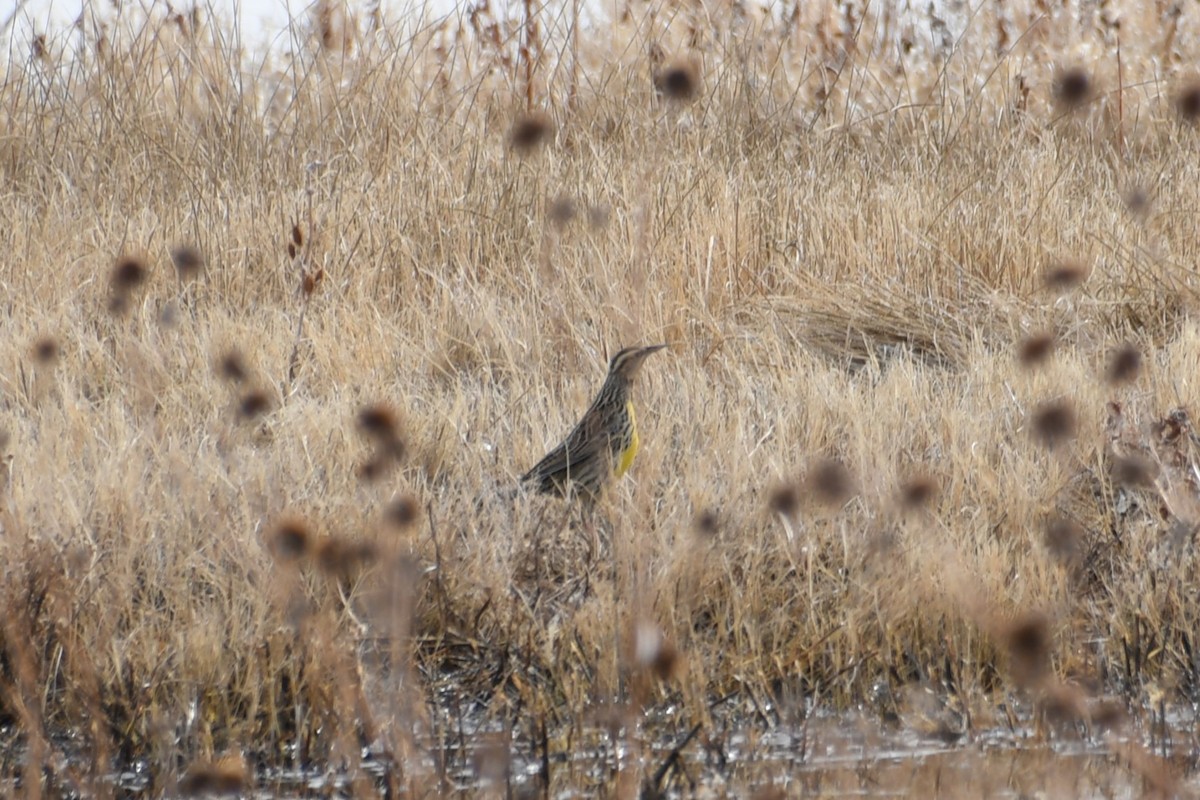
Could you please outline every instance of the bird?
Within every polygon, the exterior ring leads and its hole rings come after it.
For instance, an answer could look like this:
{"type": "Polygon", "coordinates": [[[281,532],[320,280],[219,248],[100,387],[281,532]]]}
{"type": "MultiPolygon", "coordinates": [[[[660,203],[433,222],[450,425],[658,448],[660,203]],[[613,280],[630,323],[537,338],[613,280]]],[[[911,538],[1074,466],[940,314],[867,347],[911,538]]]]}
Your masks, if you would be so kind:
{"type": "Polygon", "coordinates": [[[542,493],[579,498],[593,503],[610,479],[622,477],[631,466],[640,444],[631,392],[633,382],[647,356],[665,348],[666,343],[651,346],[623,348],[611,358],[605,381],[586,412],[574,428],[559,445],[550,451],[521,478],[521,484],[532,487],[542,493]]]}

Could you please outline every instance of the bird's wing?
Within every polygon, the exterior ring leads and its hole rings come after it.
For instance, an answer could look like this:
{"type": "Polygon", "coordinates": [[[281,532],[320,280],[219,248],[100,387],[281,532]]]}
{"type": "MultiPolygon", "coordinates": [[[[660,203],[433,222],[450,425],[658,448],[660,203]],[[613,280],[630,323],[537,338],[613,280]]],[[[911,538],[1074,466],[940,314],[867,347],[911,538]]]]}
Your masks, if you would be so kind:
{"type": "Polygon", "coordinates": [[[523,476],[522,482],[537,482],[540,489],[550,489],[566,481],[579,467],[598,455],[607,458],[611,445],[604,433],[606,422],[602,416],[597,414],[588,414],[557,447],[552,450],[523,476]]]}

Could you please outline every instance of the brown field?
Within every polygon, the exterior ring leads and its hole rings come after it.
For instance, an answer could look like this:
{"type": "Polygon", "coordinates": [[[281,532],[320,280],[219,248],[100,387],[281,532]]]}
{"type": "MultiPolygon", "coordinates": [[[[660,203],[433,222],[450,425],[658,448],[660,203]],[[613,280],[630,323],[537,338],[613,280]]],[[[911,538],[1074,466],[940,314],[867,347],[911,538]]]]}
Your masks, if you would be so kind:
{"type": "Polygon", "coordinates": [[[636,2],[607,24],[574,25],[578,4],[486,9],[430,25],[329,5],[297,23],[294,53],[253,56],[208,14],[157,13],[14,43],[0,80],[0,540],[0,786],[6,796],[157,796],[213,790],[322,793],[288,775],[337,775],[341,795],[422,797],[490,788],[499,796],[792,796],[881,790],[914,796],[1184,795],[1200,755],[1192,709],[1200,697],[1200,441],[1189,417],[1200,409],[1200,235],[1200,8],[1159,3],[987,3],[953,21],[855,3],[784,6],[636,2]],[[509,489],[583,412],[619,346],[667,342],[635,387],[643,448],[595,511],[509,489]],[[895,769],[864,765],[896,739],[947,742],[950,762],[911,757],[895,769]],[[858,766],[813,769],[825,742],[866,743],[858,766]]]}

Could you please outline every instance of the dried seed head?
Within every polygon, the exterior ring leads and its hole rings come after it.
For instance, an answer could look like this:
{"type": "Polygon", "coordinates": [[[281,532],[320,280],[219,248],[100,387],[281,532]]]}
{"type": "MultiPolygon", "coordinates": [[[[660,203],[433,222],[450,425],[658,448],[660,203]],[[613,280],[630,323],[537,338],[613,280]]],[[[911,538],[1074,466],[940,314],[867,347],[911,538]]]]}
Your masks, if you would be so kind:
{"type": "Polygon", "coordinates": [[[301,277],[301,293],[306,298],[310,297],[316,289],[323,281],[325,276],[325,272],[323,268],[317,268],[313,270],[303,270],[301,277]]]}
{"type": "Polygon", "coordinates": [[[679,651],[671,641],[664,640],[658,650],[657,656],[650,663],[650,670],[658,679],[664,681],[669,680],[676,676],[681,669],[682,661],[679,651]]]}
{"type": "Polygon", "coordinates": [[[1040,333],[1028,337],[1019,344],[1017,353],[1019,362],[1024,366],[1030,367],[1045,362],[1053,352],[1055,345],[1055,335],[1051,333],[1040,333]]]}
{"type": "Polygon", "coordinates": [[[294,562],[307,554],[314,538],[307,524],[298,517],[285,517],[274,528],[268,541],[268,548],[273,557],[280,562],[294,562]]]}
{"type": "Polygon", "coordinates": [[[1032,418],[1032,431],[1037,438],[1047,445],[1052,447],[1062,442],[1074,439],[1076,432],[1077,422],[1074,410],[1070,403],[1064,399],[1044,403],[1035,409],[1032,418]]]}
{"type": "MultiPolygon", "coordinates": [[[[1176,797],[1185,796],[1189,791],[1184,788],[1183,777],[1186,768],[1176,766],[1175,757],[1168,758],[1160,756],[1142,746],[1134,744],[1120,747],[1117,750],[1130,775],[1140,780],[1145,788],[1145,797],[1176,797]]],[[[1161,714],[1166,709],[1159,705],[1165,700],[1166,690],[1161,683],[1152,680],[1146,683],[1145,690],[1149,708],[1158,708],[1161,714]]]]}
{"type": "Polygon", "coordinates": [[[773,489],[769,498],[769,506],[773,512],[788,517],[793,516],[799,506],[799,493],[794,485],[784,484],[773,489]]]}
{"type": "Polygon", "coordinates": [[[303,245],[304,238],[302,230],[299,224],[297,223],[293,225],[291,233],[291,243],[297,248],[303,245]]]}
{"type": "Polygon", "coordinates": [[[1113,459],[1111,477],[1117,485],[1133,489],[1142,489],[1152,487],[1159,471],[1157,464],[1139,455],[1128,455],[1113,459]]]}
{"type": "Polygon", "coordinates": [[[1151,424],[1151,430],[1160,445],[1177,445],[1181,436],[1191,433],[1192,427],[1188,413],[1183,407],[1177,407],[1169,412],[1166,417],[1155,421],[1151,424]]]}
{"type": "Polygon", "coordinates": [[[1045,271],[1043,277],[1046,288],[1051,291],[1061,293],[1069,291],[1081,285],[1088,278],[1088,271],[1083,265],[1072,262],[1062,262],[1053,265],[1045,271]]]}
{"type": "Polygon", "coordinates": [[[511,130],[509,139],[511,147],[521,153],[529,153],[543,143],[553,132],[553,123],[547,115],[541,112],[530,112],[519,115],[511,130]]]}
{"type": "Polygon", "coordinates": [[[577,213],[576,205],[572,199],[566,196],[560,196],[553,201],[550,205],[547,214],[549,219],[554,226],[561,229],[571,222],[576,217],[577,213]]]}
{"type": "Polygon", "coordinates": [[[405,453],[405,446],[400,434],[400,422],[395,412],[387,405],[380,403],[365,407],[358,413],[358,427],[365,435],[376,443],[376,453],[359,468],[359,476],[365,480],[372,481],[384,475],[393,464],[403,458],[405,453]]]}
{"type": "Polygon", "coordinates": [[[1090,712],[1090,721],[1093,729],[1097,731],[1116,731],[1123,727],[1128,717],[1127,709],[1121,700],[1114,698],[1105,698],[1094,702],[1090,712]]]}
{"type": "Polygon", "coordinates": [[[1037,613],[1028,613],[1014,620],[1004,628],[1003,637],[1008,653],[1010,666],[1015,680],[1019,685],[1028,686],[1035,683],[1048,673],[1050,664],[1050,641],[1049,622],[1044,615],[1037,613]]]}
{"type": "Polygon", "coordinates": [[[1200,80],[1191,80],[1178,91],[1175,98],[1175,106],[1180,118],[1188,122],[1194,122],[1200,118],[1200,80]]]}
{"type": "Polygon", "coordinates": [[[382,403],[365,406],[360,410],[357,420],[359,429],[369,437],[378,441],[390,441],[398,437],[400,427],[397,415],[392,408],[382,403]]]}
{"type": "Polygon", "coordinates": [[[123,314],[128,310],[131,294],[148,279],[148,268],[140,259],[129,257],[123,257],[116,262],[110,275],[110,293],[109,310],[115,314],[123,314]]]}
{"type": "Polygon", "coordinates": [[[939,488],[937,482],[929,475],[916,475],[904,482],[900,489],[900,498],[902,507],[907,510],[913,510],[927,506],[937,495],[939,488]]]}
{"type": "Polygon", "coordinates": [[[820,502],[833,506],[839,506],[846,502],[855,490],[854,480],[848,469],[839,461],[830,459],[820,462],[808,473],[808,487],[813,494],[820,502]]]}
{"type": "Polygon", "coordinates": [[[1131,343],[1125,343],[1111,354],[1108,365],[1106,377],[1110,384],[1121,384],[1134,381],[1140,372],[1142,361],[1141,352],[1131,343]]]}
{"type": "Polygon", "coordinates": [[[250,771],[243,755],[238,754],[226,756],[214,762],[199,762],[190,766],[179,782],[178,789],[182,796],[207,796],[241,794],[245,791],[250,781],[250,771]]]}
{"type": "Polygon", "coordinates": [[[638,623],[634,633],[634,655],[636,663],[649,671],[662,681],[676,676],[680,663],[680,657],[677,649],[662,633],[653,622],[643,621],[638,623]]]}
{"type": "Polygon", "coordinates": [[[337,52],[348,54],[353,51],[355,43],[355,17],[347,18],[346,6],[333,0],[319,0],[315,5],[315,21],[319,40],[323,48],[337,52]]]}
{"type": "Polygon", "coordinates": [[[198,249],[189,245],[181,245],[172,249],[170,254],[178,275],[183,280],[188,280],[198,276],[204,266],[204,258],[198,249]]]}
{"type": "Polygon", "coordinates": [[[140,286],[145,282],[148,276],[148,269],[144,262],[139,259],[131,257],[124,257],[115,264],[110,277],[110,286],[115,293],[126,294],[140,286]]]}
{"type": "Polygon", "coordinates": [[[867,533],[864,554],[866,561],[878,562],[896,551],[899,543],[899,537],[897,531],[890,527],[877,527],[867,533]]]}
{"type": "Polygon", "coordinates": [[[1182,519],[1175,519],[1171,525],[1166,540],[1171,544],[1173,552],[1177,554],[1181,552],[1183,548],[1193,542],[1200,527],[1197,523],[1186,521],[1182,519]]]}
{"type": "Polygon", "coordinates": [[[358,466],[357,475],[362,481],[373,482],[380,479],[387,474],[391,467],[395,465],[395,460],[383,453],[376,453],[358,466]]]}
{"type": "Polygon", "coordinates": [[[1069,108],[1079,107],[1090,99],[1092,84],[1089,73],[1081,67],[1070,67],[1072,68],[1061,69],[1055,77],[1053,90],[1055,98],[1062,106],[1069,108]]]}
{"type": "Polygon", "coordinates": [[[389,523],[399,528],[403,529],[415,524],[420,515],[420,507],[415,497],[408,495],[393,500],[386,508],[385,517],[389,523]]]}
{"type": "Polygon", "coordinates": [[[480,787],[490,787],[501,786],[511,782],[514,762],[510,740],[507,736],[501,734],[480,736],[473,742],[471,759],[476,781],[480,787]]]}
{"type": "Polygon", "coordinates": [[[589,207],[587,212],[588,226],[594,230],[600,230],[606,227],[610,220],[611,213],[609,208],[604,205],[595,205],[589,207]]]}
{"type": "Polygon", "coordinates": [[[749,800],[787,800],[788,795],[786,789],[774,784],[766,784],[755,789],[749,800]]]}
{"type": "Polygon", "coordinates": [[[379,450],[381,455],[395,461],[400,461],[406,456],[406,445],[402,438],[397,437],[386,442],[381,443],[379,450]]]}
{"type": "Polygon", "coordinates": [[[648,58],[651,65],[656,67],[662,64],[666,58],[666,53],[658,42],[652,41],[649,47],[648,58]]]}
{"type": "Polygon", "coordinates": [[[233,383],[240,383],[246,380],[248,374],[241,354],[235,350],[230,350],[221,356],[217,364],[217,372],[224,379],[233,383]]]}
{"type": "Polygon", "coordinates": [[[1066,731],[1075,729],[1078,724],[1087,719],[1086,697],[1080,687],[1058,682],[1043,687],[1036,700],[1035,707],[1047,726],[1059,730],[1066,731]]]}
{"type": "Polygon", "coordinates": [[[160,310],[159,319],[160,324],[165,328],[173,328],[177,326],[179,322],[179,308],[177,304],[174,300],[169,300],[164,304],[160,310]]]}
{"type": "Polygon", "coordinates": [[[269,395],[262,389],[252,389],[244,392],[239,401],[238,408],[239,415],[244,419],[253,419],[267,412],[271,407],[271,401],[269,395]]]}
{"type": "Polygon", "coordinates": [[[1124,202],[1128,211],[1134,216],[1140,218],[1145,217],[1150,208],[1150,197],[1147,191],[1143,188],[1139,186],[1133,186],[1126,191],[1123,197],[1124,202]]]}
{"type": "Polygon", "coordinates": [[[168,16],[168,21],[174,24],[178,29],[181,35],[188,38],[193,37],[193,31],[189,24],[189,18],[181,13],[168,16]]]}
{"type": "Polygon", "coordinates": [[[42,336],[35,341],[32,347],[32,356],[37,363],[42,366],[52,366],[57,362],[60,355],[60,348],[57,341],[52,336],[42,336]]]}
{"type": "Polygon", "coordinates": [[[347,577],[355,571],[368,565],[378,557],[377,549],[372,543],[363,541],[353,541],[339,537],[330,536],[320,540],[313,549],[317,566],[327,575],[337,577],[347,577]]]}
{"type": "Polygon", "coordinates": [[[1065,566],[1071,566],[1077,563],[1081,556],[1084,531],[1076,522],[1066,517],[1056,516],[1048,521],[1045,528],[1043,542],[1050,555],[1057,561],[1065,566]]]}
{"type": "Polygon", "coordinates": [[[719,519],[715,510],[711,509],[705,509],[696,514],[693,520],[693,531],[699,536],[706,539],[710,539],[715,538],[719,531],[719,519]]]}
{"type": "Polygon", "coordinates": [[[691,101],[697,95],[699,84],[699,72],[695,63],[689,60],[677,60],[668,64],[658,72],[655,78],[655,89],[659,94],[672,100],[682,102],[691,101]]]}

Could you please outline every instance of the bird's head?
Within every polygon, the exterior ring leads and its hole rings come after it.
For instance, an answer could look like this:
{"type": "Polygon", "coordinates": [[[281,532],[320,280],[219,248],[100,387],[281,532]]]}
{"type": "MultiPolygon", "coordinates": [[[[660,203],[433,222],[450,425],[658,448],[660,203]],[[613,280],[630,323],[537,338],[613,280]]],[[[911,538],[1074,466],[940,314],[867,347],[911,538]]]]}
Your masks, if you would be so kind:
{"type": "Polygon", "coordinates": [[[609,375],[627,380],[632,380],[638,372],[643,362],[648,355],[665,348],[667,344],[659,344],[645,347],[631,347],[620,350],[611,359],[609,369],[609,375]]]}

